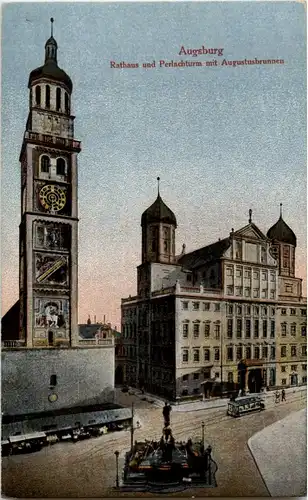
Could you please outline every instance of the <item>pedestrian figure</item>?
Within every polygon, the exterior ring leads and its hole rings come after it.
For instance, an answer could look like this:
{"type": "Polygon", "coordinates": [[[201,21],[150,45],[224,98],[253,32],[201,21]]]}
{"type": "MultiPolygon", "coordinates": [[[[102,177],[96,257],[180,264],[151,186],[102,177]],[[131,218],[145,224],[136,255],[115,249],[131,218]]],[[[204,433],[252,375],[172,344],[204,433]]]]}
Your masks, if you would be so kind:
{"type": "Polygon", "coordinates": [[[281,401],[285,401],[286,403],[285,391],[286,390],[282,389],[281,396],[281,401]]]}
{"type": "Polygon", "coordinates": [[[165,406],[163,407],[163,411],[164,423],[165,427],[168,427],[170,424],[170,418],[171,406],[167,403],[169,402],[165,402],[165,406]]]}
{"type": "Polygon", "coordinates": [[[275,392],[275,403],[279,403],[280,401],[280,394],[278,390],[275,392]]]}

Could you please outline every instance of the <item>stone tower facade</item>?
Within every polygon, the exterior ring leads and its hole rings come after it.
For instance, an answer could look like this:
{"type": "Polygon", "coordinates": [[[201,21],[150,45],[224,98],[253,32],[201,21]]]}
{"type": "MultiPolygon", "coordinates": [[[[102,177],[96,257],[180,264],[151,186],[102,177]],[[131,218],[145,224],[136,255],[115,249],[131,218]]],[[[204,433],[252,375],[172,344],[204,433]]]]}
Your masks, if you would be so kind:
{"type": "Polygon", "coordinates": [[[80,142],[74,139],[74,117],[71,112],[72,82],[68,75],[57,65],[57,43],[53,36],[53,19],[51,19],[51,36],[45,44],[45,61],[44,65],[32,71],[29,78],[29,112],[20,155],[21,171],[21,213],[20,236],[20,318],[19,339],[24,340],[27,347],[66,347],[78,345],[78,306],[77,287],[78,265],[77,259],[78,247],[77,156],[81,149],[80,142]]]}

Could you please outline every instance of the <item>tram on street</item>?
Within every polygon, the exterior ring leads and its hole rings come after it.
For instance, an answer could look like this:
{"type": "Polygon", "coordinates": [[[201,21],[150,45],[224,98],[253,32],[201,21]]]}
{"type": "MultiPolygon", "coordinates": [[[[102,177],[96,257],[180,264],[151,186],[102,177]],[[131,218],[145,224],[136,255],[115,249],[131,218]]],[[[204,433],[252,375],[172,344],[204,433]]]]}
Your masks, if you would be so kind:
{"type": "Polygon", "coordinates": [[[229,402],[227,410],[227,415],[234,417],[239,417],[245,414],[253,412],[259,412],[265,409],[265,405],[264,402],[260,396],[252,395],[243,396],[239,397],[234,400],[229,402]]]}

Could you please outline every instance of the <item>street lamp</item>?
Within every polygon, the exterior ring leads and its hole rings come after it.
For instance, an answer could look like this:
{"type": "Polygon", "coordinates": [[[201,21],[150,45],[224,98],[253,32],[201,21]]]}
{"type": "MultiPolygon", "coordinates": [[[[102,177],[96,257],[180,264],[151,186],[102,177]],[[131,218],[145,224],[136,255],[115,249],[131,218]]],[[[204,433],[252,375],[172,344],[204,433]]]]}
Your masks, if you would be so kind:
{"type": "Polygon", "coordinates": [[[119,476],[118,465],[119,451],[115,451],[116,461],[116,487],[119,488],[119,476]]]}

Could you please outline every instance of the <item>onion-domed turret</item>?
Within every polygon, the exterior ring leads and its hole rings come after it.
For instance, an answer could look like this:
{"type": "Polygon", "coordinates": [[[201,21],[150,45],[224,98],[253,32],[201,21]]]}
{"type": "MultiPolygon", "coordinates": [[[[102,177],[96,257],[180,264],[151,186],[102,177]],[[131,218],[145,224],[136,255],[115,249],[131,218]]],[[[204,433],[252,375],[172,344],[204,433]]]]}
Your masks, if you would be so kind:
{"type": "Polygon", "coordinates": [[[73,86],[72,82],[69,76],[62,69],[58,67],[57,60],[57,43],[53,36],[53,18],[51,18],[51,37],[47,41],[45,45],[45,64],[42,66],[35,69],[30,73],[28,87],[30,88],[33,82],[41,78],[48,78],[49,80],[53,80],[58,83],[63,83],[71,94],[73,86]]]}
{"type": "Polygon", "coordinates": [[[286,224],[282,217],[282,213],[281,211],[280,216],[280,217],[276,223],[269,229],[267,233],[267,237],[273,240],[292,245],[296,247],[296,237],[294,233],[290,227],[286,224]]]}
{"type": "MultiPolygon", "coordinates": [[[[142,214],[141,221],[141,226],[143,226],[153,222],[169,224],[177,226],[177,223],[175,215],[163,201],[158,190],[158,195],[154,203],[142,214]]],[[[158,177],[158,181],[160,180],[158,177]]]]}

